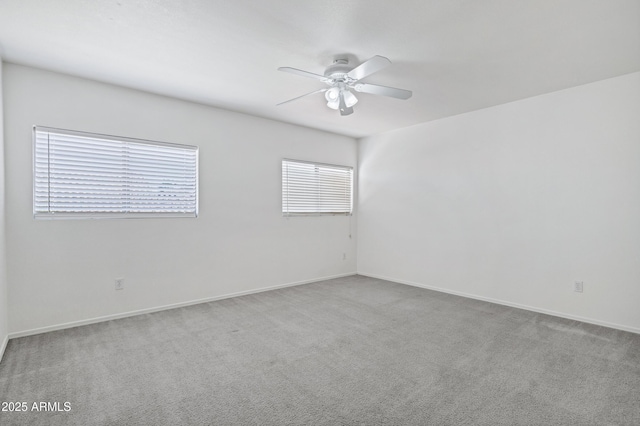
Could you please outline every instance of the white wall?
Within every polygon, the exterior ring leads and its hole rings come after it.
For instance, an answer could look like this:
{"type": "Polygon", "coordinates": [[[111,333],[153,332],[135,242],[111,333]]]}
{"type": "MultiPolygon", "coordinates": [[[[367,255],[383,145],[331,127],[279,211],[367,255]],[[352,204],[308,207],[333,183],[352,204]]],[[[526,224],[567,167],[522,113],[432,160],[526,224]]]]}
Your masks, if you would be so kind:
{"type": "Polygon", "coordinates": [[[5,118],[8,275],[10,332],[15,336],[58,325],[270,287],[356,273],[356,244],[349,236],[351,218],[340,216],[284,219],[281,214],[281,161],[282,157],[357,166],[357,145],[354,139],[63,75],[6,63],[4,79],[5,118]],[[31,133],[33,125],[38,125],[195,145],[200,145],[200,216],[196,219],[109,220],[34,220],[32,216],[32,176],[31,133]],[[125,290],[114,291],[115,277],[125,277],[125,290]]]}
{"type": "Polygon", "coordinates": [[[0,57],[0,361],[1,361],[8,339],[9,327],[6,270],[5,233],[5,196],[4,149],[3,112],[3,93],[2,89],[3,73],[3,63],[0,57]]]}
{"type": "Polygon", "coordinates": [[[359,149],[358,272],[500,302],[640,332],[640,72],[432,122],[360,140],[359,149]],[[584,281],[584,294],[572,291],[574,281],[584,281]]]}

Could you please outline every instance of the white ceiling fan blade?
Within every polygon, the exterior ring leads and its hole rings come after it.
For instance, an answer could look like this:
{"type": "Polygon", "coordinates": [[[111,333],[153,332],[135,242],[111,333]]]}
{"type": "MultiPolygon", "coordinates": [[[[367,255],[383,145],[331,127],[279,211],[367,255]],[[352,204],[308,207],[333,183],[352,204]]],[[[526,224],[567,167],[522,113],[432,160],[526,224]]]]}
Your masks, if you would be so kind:
{"type": "Polygon", "coordinates": [[[354,89],[359,92],[386,96],[404,100],[409,99],[412,95],[412,91],[378,85],[362,83],[358,83],[353,86],[354,89]]]}
{"type": "Polygon", "coordinates": [[[392,63],[388,58],[377,55],[367,61],[363,63],[346,74],[348,77],[354,80],[360,80],[390,65],[392,63]]]}
{"type": "Polygon", "coordinates": [[[347,107],[344,96],[343,91],[340,91],[339,98],[339,108],[341,116],[344,116],[349,115],[353,113],[353,108],[351,107],[347,107]]]}
{"type": "Polygon", "coordinates": [[[279,67],[278,70],[281,71],[306,77],[314,78],[320,80],[324,82],[328,81],[328,80],[325,76],[313,73],[298,69],[289,67],[279,67]]]}
{"type": "Polygon", "coordinates": [[[305,94],[288,100],[277,104],[276,106],[282,105],[299,99],[316,93],[324,92],[329,89],[324,88],[322,89],[321,89],[308,93],[305,94]]]}

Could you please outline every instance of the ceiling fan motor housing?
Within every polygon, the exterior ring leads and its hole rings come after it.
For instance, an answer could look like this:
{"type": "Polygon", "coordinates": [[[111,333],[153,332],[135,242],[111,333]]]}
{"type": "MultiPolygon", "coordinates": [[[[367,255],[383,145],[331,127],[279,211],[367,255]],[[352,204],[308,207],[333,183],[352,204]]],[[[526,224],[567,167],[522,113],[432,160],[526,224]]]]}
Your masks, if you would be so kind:
{"type": "Polygon", "coordinates": [[[348,59],[336,59],[333,64],[326,68],[323,76],[338,80],[342,80],[346,79],[346,74],[353,69],[348,63],[348,59]]]}

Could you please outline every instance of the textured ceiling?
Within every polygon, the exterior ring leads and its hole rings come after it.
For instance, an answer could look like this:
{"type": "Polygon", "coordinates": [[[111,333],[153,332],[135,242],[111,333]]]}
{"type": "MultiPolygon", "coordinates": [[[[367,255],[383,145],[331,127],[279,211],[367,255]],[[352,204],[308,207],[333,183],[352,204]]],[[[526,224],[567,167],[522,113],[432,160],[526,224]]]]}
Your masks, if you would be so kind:
{"type": "Polygon", "coordinates": [[[43,68],[346,135],[360,137],[491,106],[640,70],[640,0],[394,0],[136,0],[0,0],[0,54],[6,61],[43,68]],[[360,93],[354,114],[343,117],[328,108],[321,93],[276,107],[277,103],[325,87],[322,82],[277,71],[283,65],[321,74],[342,53],[360,62],[379,54],[392,60],[393,64],[363,81],[413,90],[413,97],[406,101],[360,93]]]}

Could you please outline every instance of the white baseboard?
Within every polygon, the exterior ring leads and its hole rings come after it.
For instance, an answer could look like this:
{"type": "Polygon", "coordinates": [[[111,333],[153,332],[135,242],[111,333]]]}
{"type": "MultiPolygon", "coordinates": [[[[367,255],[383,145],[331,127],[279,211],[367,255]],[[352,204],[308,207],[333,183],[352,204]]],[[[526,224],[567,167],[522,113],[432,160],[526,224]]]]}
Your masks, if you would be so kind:
{"type": "Polygon", "coordinates": [[[9,335],[8,335],[6,336],[5,336],[4,340],[0,346],[0,362],[2,361],[4,354],[5,351],[8,344],[9,339],[9,335]]]}
{"type": "Polygon", "coordinates": [[[640,334],[640,328],[593,319],[545,309],[511,302],[453,290],[427,285],[410,281],[397,279],[359,271],[358,275],[370,277],[426,289],[484,301],[531,311],[558,317],[574,320],[624,331],[640,334]]]}
{"type": "Polygon", "coordinates": [[[132,311],[65,323],[10,333],[7,339],[5,339],[5,346],[9,339],[17,338],[86,325],[139,315],[183,307],[225,299],[262,292],[312,283],[332,279],[356,275],[356,272],[348,273],[317,278],[267,287],[222,295],[155,307],[132,311]]]}
{"type": "MultiPolygon", "coordinates": [[[[357,274],[353,272],[278,285],[228,294],[167,305],[115,314],[32,329],[14,332],[6,336],[0,347],[0,362],[10,339],[81,326],[117,319],[183,307],[251,294],[312,283],[325,280],[345,277],[357,274]]],[[[531,311],[564,318],[640,334],[640,328],[587,318],[516,303],[438,287],[364,272],[357,272],[360,275],[436,291],[484,301],[531,311]]]]}

